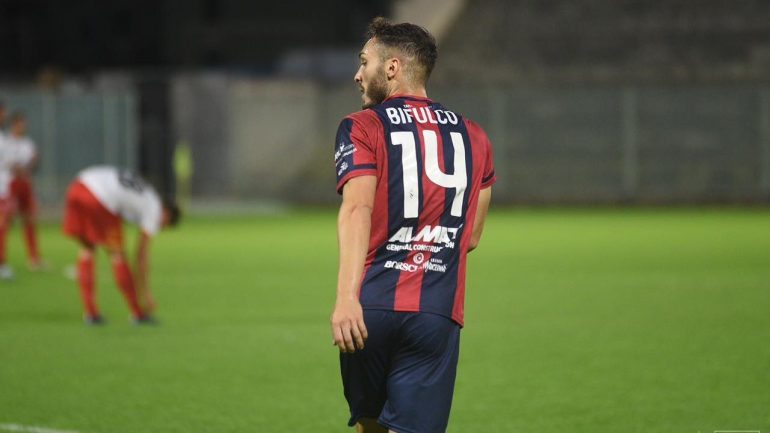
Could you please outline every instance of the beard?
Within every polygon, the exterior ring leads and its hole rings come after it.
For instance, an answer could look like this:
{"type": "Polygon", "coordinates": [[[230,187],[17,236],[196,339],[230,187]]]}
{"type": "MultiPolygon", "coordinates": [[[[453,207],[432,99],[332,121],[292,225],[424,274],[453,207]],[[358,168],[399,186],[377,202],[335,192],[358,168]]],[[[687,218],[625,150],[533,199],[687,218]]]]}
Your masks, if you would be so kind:
{"type": "Polygon", "coordinates": [[[368,109],[383,102],[388,97],[387,84],[387,77],[384,70],[378,72],[372,79],[368,85],[364,93],[364,102],[362,106],[363,109],[368,109]]]}

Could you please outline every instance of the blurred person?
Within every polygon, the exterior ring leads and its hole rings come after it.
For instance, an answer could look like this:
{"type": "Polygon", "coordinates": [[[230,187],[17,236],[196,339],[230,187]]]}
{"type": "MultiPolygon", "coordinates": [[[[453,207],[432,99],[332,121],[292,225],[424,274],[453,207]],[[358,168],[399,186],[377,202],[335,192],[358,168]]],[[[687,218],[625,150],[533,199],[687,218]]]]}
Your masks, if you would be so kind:
{"type": "MultiPolygon", "coordinates": [[[[7,252],[6,243],[8,230],[13,213],[13,199],[10,192],[11,175],[9,171],[0,169],[0,279],[5,280],[9,280],[13,279],[15,275],[12,268],[7,262],[7,252]]],[[[8,152],[2,137],[0,137],[0,166],[4,165],[8,152]]]]}
{"type": "Polygon", "coordinates": [[[375,18],[368,27],[367,40],[359,55],[360,65],[354,79],[362,93],[363,110],[343,118],[336,137],[335,156],[338,193],[343,194],[338,219],[339,268],[336,300],[331,319],[333,342],[339,348],[342,381],[351,416],[348,424],[361,432],[445,432],[448,422],[458,361],[460,329],[463,325],[466,255],[479,244],[491,197],[491,186],[495,181],[491,144],[481,127],[428,98],[425,85],[438,56],[434,37],[423,28],[409,23],[392,24],[383,18],[375,18]]]}
{"type": "Polygon", "coordinates": [[[42,270],[46,268],[45,262],[41,259],[38,243],[36,217],[37,209],[32,180],[32,173],[36,166],[39,159],[36,143],[27,135],[27,119],[25,114],[21,112],[14,112],[10,117],[10,126],[5,138],[4,145],[8,154],[4,161],[4,170],[10,171],[11,180],[9,185],[12,202],[12,208],[11,217],[17,210],[22,217],[24,239],[27,253],[29,269],[34,270],[42,270]]]}
{"type": "Polygon", "coordinates": [[[135,324],[154,323],[152,316],[155,306],[149,287],[149,250],[151,238],[163,228],[176,225],[181,217],[178,207],[170,201],[162,201],[152,187],[132,171],[109,166],[95,166],[84,169],[69,186],[66,196],[63,232],[77,241],[80,246],[77,262],[77,279],[84,308],[84,322],[93,325],[102,324],[104,319],[100,313],[95,298],[95,251],[97,246],[103,247],[110,257],[114,278],[130,309],[135,324]],[[137,247],[135,269],[133,273],[127,260],[122,230],[123,220],[136,224],[140,227],[137,247]]]}
{"type": "Polygon", "coordinates": [[[0,100],[0,279],[9,280],[13,278],[14,274],[12,268],[6,263],[6,238],[8,226],[11,217],[12,207],[12,200],[10,194],[10,188],[11,176],[10,171],[4,168],[10,166],[10,152],[5,139],[6,108],[4,103],[0,100]]]}
{"type": "Polygon", "coordinates": [[[5,134],[5,130],[6,116],[7,114],[5,105],[3,101],[0,101],[0,139],[1,141],[5,134]]]}

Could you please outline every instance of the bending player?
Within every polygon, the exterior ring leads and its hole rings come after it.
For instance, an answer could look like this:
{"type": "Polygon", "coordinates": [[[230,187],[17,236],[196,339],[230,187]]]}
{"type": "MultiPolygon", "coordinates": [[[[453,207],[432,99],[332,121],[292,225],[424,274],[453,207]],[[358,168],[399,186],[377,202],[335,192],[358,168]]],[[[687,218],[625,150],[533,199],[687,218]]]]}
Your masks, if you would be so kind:
{"type": "Polygon", "coordinates": [[[102,246],[109,254],[115,279],[131,311],[134,323],[152,323],[151,315],[155,307],[148,284],[149,253],[150,239],[162,228],[176,225],[180,217],[179,209],[174,203],[161,201],[154,189],[131,171],[108,166],[96,166],[82,170],[67,190],[63,231],[67,235],[76,239],[81,245],[77,263],[77,277],[84,308],[84,319],[87,324],[101,324],[103,319],[98,309],[95,297],[94,253],[97,246],[102,246]],[[137,246],[135,274],[131,271],[126,256],[122,233],[123,220],[139,225],[140,235],[137,246]]]}
{"type": "Polygon", "coordinates": [[[4,103],[0,100],[0,279],[5,280],[9,280],[13,278],[14,274],[11,268],[6,262],[6,238],[8,225],[11,215],[12,209],[9,185],[11,175],[9,170],[7,170],[10,153],[6,144],[5,122],[6,118],[6,109],[4,103]]]}

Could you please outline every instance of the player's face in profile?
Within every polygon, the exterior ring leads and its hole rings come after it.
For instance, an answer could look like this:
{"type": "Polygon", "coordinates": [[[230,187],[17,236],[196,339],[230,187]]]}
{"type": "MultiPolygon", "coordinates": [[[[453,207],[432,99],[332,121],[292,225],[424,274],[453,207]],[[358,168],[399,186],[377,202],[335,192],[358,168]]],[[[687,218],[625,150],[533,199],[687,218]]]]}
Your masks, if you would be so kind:
{"type": "Polygon", "coordinates": [[[360,65],[354,79],[362,93],[362,108],[369,108],[382,102],[387,96],[387,78],[381,58],[373,41],[369,40],[365,45],[359,56],[360,65]]]}

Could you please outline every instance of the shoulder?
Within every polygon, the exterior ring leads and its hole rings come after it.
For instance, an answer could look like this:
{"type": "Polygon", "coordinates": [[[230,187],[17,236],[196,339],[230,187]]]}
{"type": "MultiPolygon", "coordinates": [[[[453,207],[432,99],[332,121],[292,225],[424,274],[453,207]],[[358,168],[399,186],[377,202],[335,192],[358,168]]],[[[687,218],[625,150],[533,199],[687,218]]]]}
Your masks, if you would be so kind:
{"type": "Polygon", "coordinates": [[[372,126],[381,125],[380,119],[375,110],[371,109],[366,109],[359,111],[355,112],[348,115],[343,119],[343,122],[347,121],[363,126],[372,126]]]}
{"type": "Polygon", "coordinates": [[[365,109],[348,115],[341,120],[339,127],[339,133],[354,135],[361,137],[361,134],[370,137],[375,137],[381,134],[383,127],[381,119],[373,109],[365,109]]]}
{"type": "Polygon", "coordinates": [[[467,129],[471,130],[472,129],[476,131],[479,131],[484,132],[484,131],[480,124],[479,124],[475,121],[466,117],[462,117],[467,129]]]}
{"type": "Polygon", "coordinates": [[[467,130],[472,139],[482,139],[486,141],[489,140],[486,132],[481,125],[476,122],[472,120],[467,118],[463,118],[463,123],[464,121],[467,130]]]}

